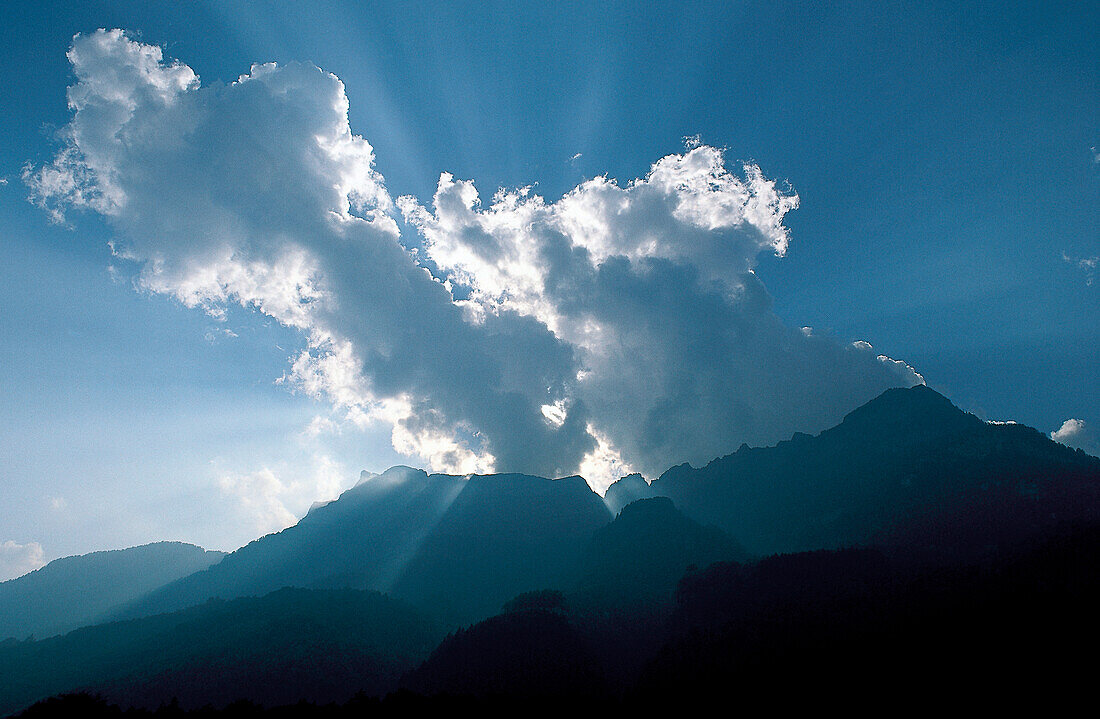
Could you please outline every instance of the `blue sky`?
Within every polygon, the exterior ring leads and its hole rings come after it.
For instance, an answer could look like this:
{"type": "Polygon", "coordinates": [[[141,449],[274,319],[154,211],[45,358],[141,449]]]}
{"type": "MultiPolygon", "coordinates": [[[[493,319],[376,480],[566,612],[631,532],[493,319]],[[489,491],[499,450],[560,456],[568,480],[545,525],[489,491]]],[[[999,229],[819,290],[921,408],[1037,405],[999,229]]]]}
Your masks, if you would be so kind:
{"type": "MultiPolygon", "coordinates": [[[[730,172],[752,162],[799,206],[779,215],[790,245],[782,258],[767,243],[713,256],[674,245],[654,261],[621,244],[590,252],[631,258],[623,284],[611,284],[609,261],[579,315],[557,297],[552,320],[523,304],[508,308],[545,324],[596,318],[627,348],[655,348],[657,387],[679,388],[684,373],[724,380],[707,353],[740,352],[728,335],[699,337],[692,323],[744,321],[770,338],[744,358],[744,377],[781,384],[789,370],[810,390],[843,375],[821,406],[835,407],[891,379],[840,351],[859,339],[904,362],[962,407],[988,419],[1013,419],[1052,433],[1069,418],[1100,425],[1100,267],[1100,108],[1097,10],[1086,5],[862,3],[824,9],[815,3],[619,4],[316,3],[238,3],[152,4],[44,3],[5,11],[0,69],[8,100],[0,105],[0,333],[4,372],[0,374],[0,541],[24,562],[169,538],[230,550],[356,481],[360,469],[429,461],[444,439],[461,444],[467,466],[437,454],[435,465],[552,469],[546,458],[524,457],[496,427],[509,423],[440,388],[446,376],[428,365],[414,373],[370,369],[374,398],[422,392],[404,426],[427,427],[411,457],[393,448],[387,419],[356,422],[329,382],[312,393],[291,368],[302,352],[325,353],[308,338],[320,326],[365,353],[379,331],[333,315],[301,329],[229,300],[215,314],[182,304],[180,276],[149,285],[149,259],[190,241],[164,224],[67,205],[60,225],[31,201],[21,173],[49,165],[66,142],[57,133],[74,121],[65,97],[76,76],[66,55],[75,35],[109,27],[192,68],[204,90],[234,81],[259,62],[316,66],[342,80],[351,131],[374,147],[373,166],[391,199],[410,195],[416,202],[387,210],[401,239],[441,278],[467,272],[486,297],[517,299],[523,278],[489,276],[454,253],[471,249],[432,201],[442,171],[473,183],[487,209],[497,188],[529,187],[565,217],[559,198],[595,177],[643,179],[660,158],[686,155],[695,143],[719,149],[730,172]],[[807,346],[777,360],[779,328],[813,327],[807,346]],[[695,343],[671,379],[661,344],[671,340],[695,343]],[[655,318],[677,329],[640,335],[632,329],[655,318]],[[753,315],[741,305],[746,292],[772,304],[753,315]],[[131,260],[111,254],[110,241],[138,246],[131,260]],[[800,361],[832,370],[802,374],[800,361]]],[[[546,367],[552,403],[586,410],[574,435],[552,423],[545,440],[567,457],[596,450],[590,424],[617,454],[606,467],[656,468],[737,449],[733,442],[816,428],[835,410],[803,417],[782,412],[752,427],[758,405],[736,417],[749,424],[708,444],[691,435],[699,426],[668,420],[684,398],[671,388],[665,413],[621,400],[632,389],[602,379],[592,348],[555,326],[555,337],[518,321],[476,332],[460,322],[452,341],[522,358],[574,349],[546,367]],[[649,423],[622,422],[601,406],[652,414],[649,423]],[[593,367],[588,388],[572,393],[571,371],[593,367]],[[641,446],[655,437],[676,437],[661,454],[641,446]],[[522,337],[521,345],[491,344],[500,336],[522,337]]],[[[504,236],[486,213],[460,220],[501,242],[534,243],[529,235],[504,236]]],[[[731,381],[714,396],[738,401],[744,386],[731,381]]],[[[626,228],[644,232],[650,216],[641,212],[626,228]]],[[[355,254],[323,260],[355,263],[355,254]]]]}

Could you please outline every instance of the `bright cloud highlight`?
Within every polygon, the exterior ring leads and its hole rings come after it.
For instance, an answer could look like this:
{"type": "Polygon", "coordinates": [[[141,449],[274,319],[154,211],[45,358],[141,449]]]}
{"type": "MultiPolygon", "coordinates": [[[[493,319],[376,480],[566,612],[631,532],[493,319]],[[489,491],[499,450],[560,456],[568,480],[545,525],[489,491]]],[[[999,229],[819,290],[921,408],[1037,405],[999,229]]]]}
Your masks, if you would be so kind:
{"type": "Polygon", "coordinates": [[[1051,433],[1051,439],[1065,445],[1082,450],[1095,456],[1100,456],[1100,438],[1093,427],[1080,419],[1070,418],[1065,421],[1059,429],[1051,433]]]}
{"type": "MultiPolygon", "coordinates": [[[[306,65],[256,65],[231,84],[202,83],[191,69],[115,29],[76,36],[69,57],[78,81],[68,91],[72,116],[55,159],[23,174],[33,199],[60,221],[71,208],[104,215],[116,233],[115,253],[140,265],[142,285],[220,317],[229,302],[251,307],[301,331],[310,343],[282,381],[331,402],[356,423],[389,422],[395,448],[446,472],[514,471],[563,476],[583,468],[597,488],[631,468],[653,475],[679,461],[703,462],[744,443],[771,443],[797,430],[816,432],[888,387],[922,381],[908,366],[867,350],[784,326],[772,311],[770,296],[752,270],[760,253],[785,254],[791,240],[783,219],[799,202],[752,164],[728,168],[723,152],[699,142],[655,162],[645,177],[623,183],[596,177],[551,202],[526,189],[500,191],[484,204],[473,182],[442,173],[430,207],[409,196],[392,201],[367,140],[353,133],[348,121],[348,101],[339,78],[306,65]],[[403,246],[395,218],[397,212],[423,236],[424,264],[403,246]]],[[[270,473],[228,477],[223,489],[279,498],[281,482],[270,473]]],[[[277,501],[256,506],[271,523],[284,522],[277,501]]]]}

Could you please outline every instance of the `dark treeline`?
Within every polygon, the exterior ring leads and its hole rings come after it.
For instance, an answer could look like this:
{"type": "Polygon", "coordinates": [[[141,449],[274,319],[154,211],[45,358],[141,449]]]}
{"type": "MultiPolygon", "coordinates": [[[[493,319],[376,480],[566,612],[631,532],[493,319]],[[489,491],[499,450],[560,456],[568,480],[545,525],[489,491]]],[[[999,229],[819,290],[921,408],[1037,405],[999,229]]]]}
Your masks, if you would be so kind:
{"type": "Polygon", "coordinates": [[[789,710],[830,706],[901,712],[917,708],[1041,708],[1050,712],[1089,695],[1095,663],[1089,656],[1098,638],[1094,613],[1100,596],[1100,526],[1069,527],[975,563],[929,564],[922,558],[864,548],[779,555],[752,563],[722,562],[689,572],[680,582],[673,602],[660,611],[632,613],[596,611],[554,591],[529,593],[507,604],[499,615],[448,635],[419,667],[406,673],[395,690],[381,697],[360,693],[343,703],[301,703],[263,709],[262,697],[187,711],[166,696],[158,708],[123,710],[108,699],[80,693],[42,701],[19,716],[38,717],[404,716],[436,711],[475,711],[481,715],[562,711],[639,711],[717,705],[731,708],[789,710]]]}

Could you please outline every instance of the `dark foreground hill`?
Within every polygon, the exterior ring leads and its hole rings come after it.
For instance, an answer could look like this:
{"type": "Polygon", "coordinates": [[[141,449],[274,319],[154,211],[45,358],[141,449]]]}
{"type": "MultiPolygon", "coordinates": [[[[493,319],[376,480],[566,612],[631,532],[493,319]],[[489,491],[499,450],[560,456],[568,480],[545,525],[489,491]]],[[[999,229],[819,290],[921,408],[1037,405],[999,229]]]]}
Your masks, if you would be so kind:
{"type": "Polygon", "coordinates": [[[1091,693],[1093,662],[1080,652],[1099,638],[1094,608],[1100,597],[1100,526],[1064,527],[1040,542],[988,558],[981,564],[957,564],[935,567],[866,549],[823,551],[773,557],[752,565],[718,564],[684,579],[678,593],[678,607],[669,624],[669,640],[639,677],[636,696],[644,702],[664,702],[681,694],[705,702],[734,694],[773,700],[776,707],[807,709],[822,706],[872,706],[890,713],[918,708],[986,712],[998,709],[1063,714],[1091,693]]]}
{"type": "Polygon", "coordinates": [[[117,703],[154,708],[174,698],[184,707],[221,706],[242,698],[273,705],[306,700],[318,702],[346,701],[358,691],[381,694],[395,687],[399,677],[423,659],[442,636],[436,626],[405,604],[379,594],[346,590],[307,590],[286,588],[258,599],[216,600],[171,614],[89,627],[43,641],[18,642],[10,640],[0,645],[0,717],[50,694],[91,688],[117,703]]]}
{"type": "MultiPolygon", "coordinates": [[[[249,675],[250,664],[237,658],[206,663],[190,685],[169,671],[133,694],[147,707],[169,702],[178,688],[214,684],[220,692],[203,694],[225,709],[198,716],[251,716],[266,714],[253,704],[226,705],[234,686],[239,696],[267,706],[290,704],[269,716],[422,716],[425,711],[499,716],[554,712],[686,713],[736,705],[739,711],[804,712],[830,707],[899,715],[920,711],[1067,713],[1092,699],[1094,665],[1088,654],[1098,638],[1094,613],[1100,594],[1100,527],[1066,527],[1037,543],[987,557],[983,563],[928,567],[924,562],[865,548],[778,555],[753,563],[719,563],[686,575],[661,623],[617,624],[618,642],[609,648],[606,618],[572,605],[561,593],[537,591],[511,601],[500,614],[446,637],[420,666],[390,683],[386,698],[368,696],[384,684],[374,653],[342,662],[338,651],[300,650],[267,638],[264,655],[279,671],[249,675]],[[341,691],[353,691],[356,671],[364,692],[341,706],[319,706],[290,698],[333,672],[333,667],[351,667],[341,691]],[[640,667],[626,677],[611,679],[624,664],[640,667]]],[[[26,717],[122,715],[85,698],[76,697],[37,706],[26,717]]],[[[110,683],[89,688],[118,703],[126,694],[110,683]]],[[[388,631],[368,612],[370,633],[388,631]]],[[[385,635],[399,642],[400,625],[385,635]]],[[[272,623],[272,637],[288,628],[272,623]]],[[[180,716],[179,710],[164,710],[162,716],[180,716]]]]}
{"type": "Polygon", "coordinates": [[[164,584],[206,568],[222,559],[226,554],[179,542],[161,542],[121,550],[105,551],[58,559],[24,576],[0,583],[0,639],[11,637],[22,639],[32,635],[42,638],[58,634],[102,619],[112,609],[123,603],[131,602],[164,584]]]}
{"type": "MultiPolygon", "coordinates": [[[[209,701],[215,706],[195,716],[420,716],[433,712],[502,716],[600,711],[683,713],[736,705],[740,711],[818,711],[827,706],[889,714],[933,710],[1065,713],[1091,699],[1094,667],[1089,654],[1098,637],[1094,613],[1100,597],[1100,527],[1066,527],[1043,540],[986,557],[982,563],[929,566],[923,561],[869,549],[833,550],[774,556],[754,563],[726,562],[688,573],[679,584],[675,604],[647,622],[610,622],[604,613],[577,607],[559,592],[531,592],[507,604],[500,614],[447,637],[413,670],[409,658],[427,655],[428,636],[416,616],[378,595],[284,590],[264,599],[214,603],[178,614],[81,630],[61,638],[3,648],[0,661],[37,667],[52,685],[82,685],[120,705],[167,706],[178,696],[184,708],[209,701]],[[93,665],[100,676],[79,675],[93,665]],[[410,669],[400,681],[395,675],[401,666],[410,669]],[[345,705],[317,706],[333,698],[345,705]],[[264,713],[258,705],[285,707],[264,713]]],[[[37,705],[25,717],[122,716],[119,709],[78,696],[37,705]]],[[[5,686],[29,686],[25,670],[5,686]]],[[[171,705],[158,716],[182,716],[171,705]]]]}
{"type": "Polygon", "coordinates": [[[680,579],[689,568],[707,566],[716,561],[747,560],[748,554],[722,530],[701,525],[686,516],[666,496],[634,501],[624,507],[613,522],[595,532],[581,561],[580,576],[570,595],[574,602],[625,611],[670,601],[680,579]]]}

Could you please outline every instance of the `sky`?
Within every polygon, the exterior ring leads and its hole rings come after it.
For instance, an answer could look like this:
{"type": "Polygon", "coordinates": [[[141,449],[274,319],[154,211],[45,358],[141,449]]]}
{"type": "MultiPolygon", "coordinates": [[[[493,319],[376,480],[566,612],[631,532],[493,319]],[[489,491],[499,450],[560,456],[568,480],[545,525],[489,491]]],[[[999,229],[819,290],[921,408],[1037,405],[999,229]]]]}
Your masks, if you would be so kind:
{"type": "Polygon", "coordinates": [[[451,472],[519,471],[547,475],[583,474],[597,491],[630,470],[653,479],[670,466],[826,428],[885,388],[925,382],[983,419],[1019,421],[1095,454],[1100,416],[1100,58],[1095,51],[1100,11],[1085,4],[1019,3],[619,3],[162,3],[40,3],[6,10],[0,37],[0,358],[0,580],[61,556],[173,538],[227,551],[293,523],[315,501],[333,498],[368,472],[400,463],[451,472]]]}

